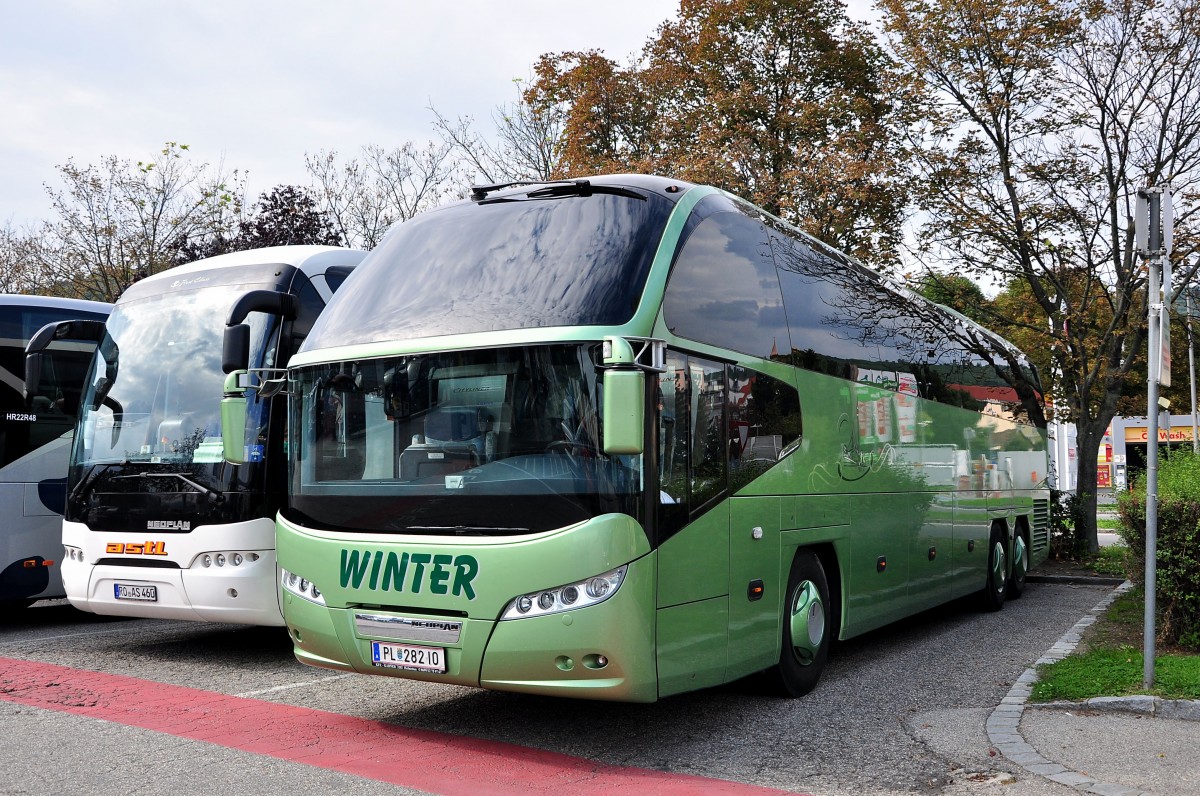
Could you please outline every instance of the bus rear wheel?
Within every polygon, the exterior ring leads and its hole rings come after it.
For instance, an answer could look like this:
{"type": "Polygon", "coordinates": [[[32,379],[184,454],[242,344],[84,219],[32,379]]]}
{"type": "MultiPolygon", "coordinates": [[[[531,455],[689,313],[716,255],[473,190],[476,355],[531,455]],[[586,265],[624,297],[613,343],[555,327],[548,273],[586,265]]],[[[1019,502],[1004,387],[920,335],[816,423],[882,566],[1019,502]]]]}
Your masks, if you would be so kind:
{"type": "Polygon", "coordinates": [[[1026,583],[1026,578],[1030,565],[1030,552],[1024,531],[1018,529],[1013,542],[1012,570],[1007,585],[1007,599],[1018,599],[1024,591],[1026,583]]]}
{"type": "Polygon", "coordinates": [[[981,605],[985,611],[996,611],[1003,607],[1008,592],[1008,555],[1003,531],[999,525],[992,525],[988,547],[987,578],[984,588],[979,594],[981,605]]]}
{"type": "Polygon", "coordinates": [[[832,618],[829,611],[830,599],[827,579],[819,558],[811,550],[798,550],[793,561],[785,594],[782,628],[782,645],[779,662],[768,674],[772,690],[784,697],[799,697],[811,692],[816,685],[826,661],[831,641],[832,618]]]}

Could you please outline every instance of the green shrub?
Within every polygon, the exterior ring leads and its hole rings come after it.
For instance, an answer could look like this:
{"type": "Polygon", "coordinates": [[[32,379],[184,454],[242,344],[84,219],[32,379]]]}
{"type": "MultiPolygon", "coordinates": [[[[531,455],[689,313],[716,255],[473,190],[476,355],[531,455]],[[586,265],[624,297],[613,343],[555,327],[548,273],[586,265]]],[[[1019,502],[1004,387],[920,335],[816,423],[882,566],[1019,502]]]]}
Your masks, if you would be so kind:
{"type": "MultiPolygon", "coordinates": [[[[1158,639],[1165,644],[1200,650],[1200,458],[1190,452],[1172,452],[1170,458],[1161,461],[1158,472],[1156,591],[1158,639]]],[[[1146,490],[1145,475],[1139,475],[1132,490],[1118,498],[1118,514],[1122,522],[1120,532],[1130,549],[1128,577],[1136,583],[1143,583],[1145,570],[1146,512],[1146,490]]]]}
{"type": "Polygon", "coordinates": [[[1050,557],[1055,560],[1079,560],[1088,554],[1087,544],[1077,536],[1077,529],[1083,526],[1079,518],[1085,509],[1081,497],[1075,493],[1051,489],[1051,512],[1050,557]]]}

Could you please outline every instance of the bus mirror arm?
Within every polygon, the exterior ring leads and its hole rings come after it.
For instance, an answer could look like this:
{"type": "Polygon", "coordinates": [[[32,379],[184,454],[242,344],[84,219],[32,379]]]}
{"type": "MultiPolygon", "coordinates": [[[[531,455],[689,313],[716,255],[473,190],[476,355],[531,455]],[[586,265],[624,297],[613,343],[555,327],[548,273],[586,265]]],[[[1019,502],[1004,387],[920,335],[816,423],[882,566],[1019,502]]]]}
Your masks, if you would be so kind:
{"type": "Polygon", "coordinates": [[[123,407],[119,402],[112,398],[105,395],[102,400],[102,405],[107,407],[113,412],[113,422],[111,434],[110,449],[116,450],[118,438],[121,432],[123,417],[123,407]]]}
{"type": "Polygon", "coordinates": [[[224,331],[222,347],[222,368],[224,373],[228,374],[249,368],[250,327],[243,322],[250,312],[261,312],[274,314],[286,320],[294,320],[298,313],[299,305],[297,297],[291,294],[268,290],[253,290],[242,295],[231,308],[224,331]]]}
{"type": "Polygon", "coordinates": [[[27,353],[25,360],[24,395],[27,407],[30,405],[34,394],[41,380],[41,374],[44,354],[39,351],[35,353],[27,353]]]}
{"type": "Polygon", "coordinates": [[[68,320],[45,324],[30,339],[25,348],[25,375],[24,390],[26,401],[30,401],[40,382],[45,354],[42,352],[57,340],[73,340],[99,343],[104,338],[105,326],[104,321],[90,320],[68,320]]]}

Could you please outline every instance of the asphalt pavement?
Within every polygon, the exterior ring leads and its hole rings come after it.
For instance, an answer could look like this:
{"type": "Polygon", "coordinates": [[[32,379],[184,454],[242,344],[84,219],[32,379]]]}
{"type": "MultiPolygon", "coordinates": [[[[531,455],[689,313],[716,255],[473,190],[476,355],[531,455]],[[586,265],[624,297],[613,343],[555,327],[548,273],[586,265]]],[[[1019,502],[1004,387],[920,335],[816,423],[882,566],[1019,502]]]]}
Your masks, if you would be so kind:
{"type": "Polygon", "coordinates": [[[1027,700],[1036,677],[1036,666],[1061,659],[1075,650],[1083,631],[1105,611],[1117,595],[1131,586],[1127,583],[1115,588],[1021,676],[986,721],[989,740],[1001,755],[1026,771],[1081,792],[1109,796],[1152,794],[1159,796],[1200,796],[1200,766],[1195,755],[1200,748],[1200,701],[1175,701],[1146,696],[1092,699],[1084,703],[1028,704],[1027,700]]]}

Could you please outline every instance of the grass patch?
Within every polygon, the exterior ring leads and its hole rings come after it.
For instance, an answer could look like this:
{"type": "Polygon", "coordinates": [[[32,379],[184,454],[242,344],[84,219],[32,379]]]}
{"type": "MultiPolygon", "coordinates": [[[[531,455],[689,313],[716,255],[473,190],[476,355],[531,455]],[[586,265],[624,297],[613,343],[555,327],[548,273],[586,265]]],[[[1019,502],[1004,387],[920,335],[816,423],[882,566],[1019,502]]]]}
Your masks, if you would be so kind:
{"type": "Polygon", "coordinates": [[[1100,548],[1096,554],[1090,557],[1085,563],[1098,573],[1103,575],[1125,578],[1128,572],[1130,550],[1125,544],[1115,544],[1100,548]]]}
{"type": "MultiPolygon", "coordinates": [[[[1055,663],[1040,667],[1039,680],[1033,687],[1030,701],[1041,702],[1062,700],[1077,701],[1099,696],[1122,696],[1148,693],[1142,686],[1143,665],[1142,640],[1144,602],[1141,590],[1131,590],[1117,598],[1103,616],[1086,631],[1077,653],[1055,663]]],[[[1171,699],[1200,699],[1200,655],[1188,654],[1178,650],[1157,650],[1155,657],[1155,684],[1148,694],[1171,699]]]]}
{"type": "Polygon", "coordinates": [[[1122,527],[1119,519],[1111,519],[1097,518],[1097,529],[1101,531],[1117,531],[1122,527]]]}

